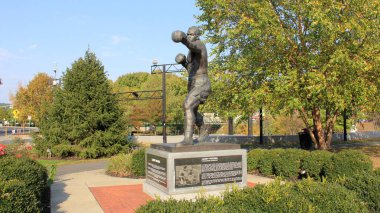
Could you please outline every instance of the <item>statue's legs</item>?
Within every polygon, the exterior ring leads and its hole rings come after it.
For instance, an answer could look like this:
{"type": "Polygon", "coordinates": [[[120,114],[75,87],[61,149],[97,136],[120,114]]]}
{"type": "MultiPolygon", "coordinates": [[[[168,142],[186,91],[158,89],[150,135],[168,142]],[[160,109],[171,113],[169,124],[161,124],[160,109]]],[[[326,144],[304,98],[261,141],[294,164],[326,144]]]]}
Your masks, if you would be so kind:
{"type": "Polygon", "coordinates": [[[202,114],[198,112],[198,106],[194,111],[194,112],[196,116],[196,120],[195,123],[199,130],[199,135],[198,142],[203,142],[208,135],[209,130],[205,124],[204,123],[203,116],[202,114]]]}
{"type": "Polygon", "coordinates": [[[193,126],[196,120],[196,118],[195,109],[198,108],[199,104],[200,103],[199,98],[197,98],[191,94],[189,94],[186,99],[184,103],[183,107],[185,111],[184,134],[184,139],[183,143],[186,144],[193,144],[193,134],[194,130],[193,126]]]}
{"type": "Polygon", "coordinates": [[[201,132],[204,126],[203,117],[198,111],[198,108],[200,104],[204,103],[211,91],[210,81],[207,76],[202,78],[198,78],[194,81],[189,82],[189,87],[190,91],[183,105],[185,113],[184,130],[184,140],[181,144],[193,144],[194,123],[200,128],[201,132]]]}

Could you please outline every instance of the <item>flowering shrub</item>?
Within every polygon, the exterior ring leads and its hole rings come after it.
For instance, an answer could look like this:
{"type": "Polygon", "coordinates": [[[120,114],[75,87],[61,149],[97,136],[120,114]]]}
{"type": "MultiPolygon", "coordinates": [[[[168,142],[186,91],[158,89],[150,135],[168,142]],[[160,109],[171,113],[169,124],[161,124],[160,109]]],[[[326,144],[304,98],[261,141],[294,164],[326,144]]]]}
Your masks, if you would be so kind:
{"type": "Polygon", "coordinates": [[[6,146],[4,144],[0,144],[0,156],[1,156],[6,154],[6,150],[5,152],[6,149],[6,146]]]}
{"type": "Polygon", "coordinates": [[[30,153],[33,148],[30,144],[26,144],[21,141],[16,139],[14,142],[7,146],[0,144],[0,156],[3,155],[12,155],[18,157],[16,158],[25,157],[30,157],[30,153]]]}

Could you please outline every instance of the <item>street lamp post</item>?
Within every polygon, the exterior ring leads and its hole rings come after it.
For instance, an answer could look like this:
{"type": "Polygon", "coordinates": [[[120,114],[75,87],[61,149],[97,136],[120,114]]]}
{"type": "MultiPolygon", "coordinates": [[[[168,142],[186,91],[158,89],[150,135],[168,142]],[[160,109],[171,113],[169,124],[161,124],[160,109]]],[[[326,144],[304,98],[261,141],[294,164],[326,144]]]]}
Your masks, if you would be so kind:
{"type": "Polygon", "coordinates": [[[263,144],[264,143],[263,136],[263,114],[262,107],[260,107],[259,112],[260,128],[260,144],[263,144]]]}
{"type": "Polygon", "coordinates": [[[162,117],[163,137],[163,143],[167,143],[166,124],[166,73],[183,72],[185,71],[181,64],[158,64],[158,60],[154,59],[153,61],[153,65],[151,67],[151,74],[157,74],[161,72],[162,72],[162,117]]]}

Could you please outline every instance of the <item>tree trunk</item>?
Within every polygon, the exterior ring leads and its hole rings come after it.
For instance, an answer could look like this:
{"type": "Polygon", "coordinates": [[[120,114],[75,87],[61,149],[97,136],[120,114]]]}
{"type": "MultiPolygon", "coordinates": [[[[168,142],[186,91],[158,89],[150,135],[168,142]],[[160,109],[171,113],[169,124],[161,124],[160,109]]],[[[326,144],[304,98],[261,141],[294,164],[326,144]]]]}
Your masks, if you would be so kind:
{"type": "Polygon", "coordinates": [[[326,144],[328,148],[330,148],[332,140],[334,125],[338,115],[338,110],[335,110],[335,111],[332,116],[331,113],[327,111],[326,114],[326,133],[327,131],[326,138],[326,144]]]}
{"type": "MultiPolygon", "coordinates": [[[[326,143],[325,138],[322,122],[320,111],[321,110],[317,107],[315,107],[312,111],[312,116],[314,125],[314,129],[317,140],[318,149],[323,150],[325,150],[329,148],[326,143]]],[[[313,135],[312,131],[311,133],[310,131],[309,134],[313,135]]]]}
{"type": "Polygon", "coordinates": [[[313,127],[310,126],[308,122],[309,117],[307,112],[303,107],[301,110],[301,117],[306,126],[308,130],[308,132],[314,144],[316,144],[317,148],[321,150],[325,150],[330,149],[333,133],[334,125],[338,115],[338,110],[335,110],[332,114],[331,112],[327,110],[326,113],[326,128],[324,129],[322,124],[322,120],[319,107],[315,107],[311,112],[313,121],[313,127]]]}

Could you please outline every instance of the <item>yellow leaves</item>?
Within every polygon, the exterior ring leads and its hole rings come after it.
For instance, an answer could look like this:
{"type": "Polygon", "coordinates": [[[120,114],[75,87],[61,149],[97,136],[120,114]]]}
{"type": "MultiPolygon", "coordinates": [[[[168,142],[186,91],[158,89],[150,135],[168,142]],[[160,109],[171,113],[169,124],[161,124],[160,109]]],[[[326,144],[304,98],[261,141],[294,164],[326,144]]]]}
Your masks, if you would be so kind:
{"type": "Polygon", "coordinates": [[[19,112],[17,117],[21,121],[25,121],[28,116],[32,116],[33,120],[37,122],[39,121],[39,117],[46,112],[45,103],[51,103],[53,96],[53,89],[51,85],[52,78],[45,73],[38,73],[29,83],[26,87],[19,86],[18,90],[15,96],[12,97],[12,101],[14,106],[19,112]]]}

